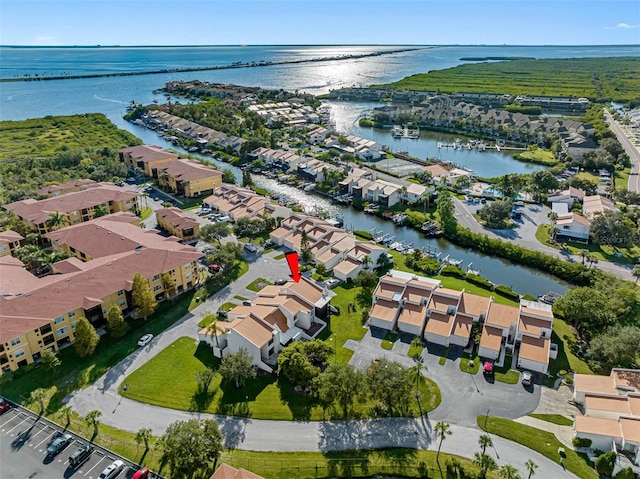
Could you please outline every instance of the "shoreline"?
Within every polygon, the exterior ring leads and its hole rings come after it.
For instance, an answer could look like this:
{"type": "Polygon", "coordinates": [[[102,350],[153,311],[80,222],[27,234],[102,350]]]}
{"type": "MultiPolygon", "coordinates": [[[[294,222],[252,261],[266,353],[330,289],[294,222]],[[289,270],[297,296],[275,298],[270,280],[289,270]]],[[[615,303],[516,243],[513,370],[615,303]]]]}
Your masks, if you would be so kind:
{"type": "Polygon", "coordinates": [[[161,74],[170,73],[178,73],[208,71],[241,68],[250,68],[271,66],[334,61],[358,59],[420,50],[422,48],[405,48],[396,50],[384,51],[379,51],[361,54],[341,55],[311,59],[272,61],[267,62],[265,61],[246,63],[236,63],[218,66],[212,66],[185,68],[179,68],[156,70],[133,72],[101,73],[74,75],[36,76],[9,78],[0,78],[0,82],[20,82],[39,81],[62,80],[93,78],[118,77],[161,74]]]}

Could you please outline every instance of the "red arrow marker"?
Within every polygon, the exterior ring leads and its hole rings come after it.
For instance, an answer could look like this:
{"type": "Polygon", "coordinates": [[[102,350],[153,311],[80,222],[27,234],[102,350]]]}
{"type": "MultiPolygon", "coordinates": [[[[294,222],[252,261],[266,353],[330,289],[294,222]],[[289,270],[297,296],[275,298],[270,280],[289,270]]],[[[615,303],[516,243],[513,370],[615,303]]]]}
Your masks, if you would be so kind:
{"type": "Polygon", "coordinates": [[[299,266],[298,253],[294,251],[295,252],[290,252],[285,254],[286,259],[290,269],[292,278],[296,283],[300,281],[301,276],[299,270],[299,266]]]}

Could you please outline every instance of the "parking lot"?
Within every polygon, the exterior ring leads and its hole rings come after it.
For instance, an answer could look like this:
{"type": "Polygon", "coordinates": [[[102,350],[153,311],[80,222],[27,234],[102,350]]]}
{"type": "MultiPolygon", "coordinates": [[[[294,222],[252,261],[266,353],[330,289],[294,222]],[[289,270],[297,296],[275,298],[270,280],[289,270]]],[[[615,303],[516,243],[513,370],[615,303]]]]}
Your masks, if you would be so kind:
{"type": "Polygon", "coordinates": [[[63,432],[61,428],[22,408],[13,407],[0,416],[0,462],[2,466],[2,479],[44,478],[83,478],[92,479],[97,478],[103,470],[115,460],[119,459],[125,462],[126,468],[116,477],[121,478],[130,478],[137,469],[136,465],[117,456],[97,446],[87,461],[75,470],[69,466],[69,458],[78,448],[82,444],[88,441],[72,433],[73,441],[55,457],[47,457],[47,447],[59,434],[63,432]]]}

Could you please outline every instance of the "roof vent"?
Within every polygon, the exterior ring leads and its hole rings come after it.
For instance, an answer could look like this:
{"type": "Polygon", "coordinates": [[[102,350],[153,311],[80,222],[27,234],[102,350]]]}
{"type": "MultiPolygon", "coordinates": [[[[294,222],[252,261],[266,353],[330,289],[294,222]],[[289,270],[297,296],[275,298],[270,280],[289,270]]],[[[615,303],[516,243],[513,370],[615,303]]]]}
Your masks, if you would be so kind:
{"type": "Polygon", "coordinates": [[[66,277],[65,282],[69,282],[71,278],[67,278],[66,277]]]}
{"type": "Polygon", "coordinates": [[[106,264],[108,265],[106,266],[110,266],[113,264],[110,262],[106,264]]]}

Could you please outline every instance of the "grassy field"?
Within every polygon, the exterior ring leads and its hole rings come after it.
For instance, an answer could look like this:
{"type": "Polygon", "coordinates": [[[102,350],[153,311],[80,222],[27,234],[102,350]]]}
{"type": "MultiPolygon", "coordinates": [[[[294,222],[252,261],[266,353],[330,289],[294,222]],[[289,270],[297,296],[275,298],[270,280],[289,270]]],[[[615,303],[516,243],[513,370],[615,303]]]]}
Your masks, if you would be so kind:
{"type": "Polygon", "coordinates": [[[564,446],[552,433],[521,424],[514,421],[490,416],[485,426],[485,416],[477,417],[477,425],[483,430],[523,445],[543,455],[556,463],[560,463],[560,456],[558,453],[558,448],[564,448],[566,453],[566,457],[563,462],[564,467],[578,476],[583,479],[597,479],[598,476],[594,469],[585,461],[588,461],[571,449],[564,446]]]}
{"type": "MultiPolygon", "coordinates": [[[[262,374],[239,390],[221,384],[221,378],[217,373],[208,392],[200,391],[195,375],[209,366],[216,370],[220,362],[207,347],[198,345],[192,338],[182,337],[126,378],[127,391],[121,384],[120,395],[142,402],[175,409],[243,416],[259,419],[286,420],[320,420],[341,417],[340,410],[330,407],[324,410],[316,399],[309,395],[295,393],[289,381],[262,374]]],[[[420,388],[420,407],[413,405],[412,415],[420,415],[420,408],[423,412],[433,410],[440,403],[440,395],[436,385],[429,379],[420,388]]],[[[374,405],[371,401],[355,406],[354,417],[371,417],[374,405]]]]}
{"type": "Polygon", "coordinates": [[[466,64],[447,69],[412,75],[390,84],[371,86],[398,89],[437,90],[448,93],[457,91],[504,93],[508,94],[551,95],[585,97],[593,99],[607,98],[611,100],[626,101],[636,98],[640,87],[640,78],[637,74],[638,68],[638,59],[631,57],[603,58],[547,59],[524,59],[509,61],[466,64]]]}
{"type": "Polygon", "coordinates": [[[542,164],[548,166],[554,166],[559,163],[554,154],[554,153],[548,150],[538,149],[532,149],[520,153],[515,156],[517,160],[533,162],[538,164],[542,164]]]}
{"type": "Polygon", "coordinates": [[[494,376],[495,380],[501,382],[509,384],[515,384],[519,381],[520,373],[516,370],[511,369],[512,361],[512,356],[506,356],[504,363],[502,367],[494,367],[494,376]]]}
{"type": "Polygon", "coordinates": [[[557,414],[529,414],[529,416],[538,419],[558,425],[565,426],[573,426],[574,421],[564,416],[557,414]]]}
{"type": "Polygon", "coordinates": [[[556,317],[553,323],[552,342],[558,345],[558,354],[556,360],[550,361],[549,370],[550,377],[544,375],[543,384],[552,388],[559,371],[570,371],[583,374],[593,374],[586,362],[576,356],[572,352],[572,346],[577,342],[577,337],[572,327],[562,320],[556,317]]]}
{"type": "Polygon", "coordinates": [[[464,372],[475,375],[479,370],[481,361],[477,353],[474,351],[473,355],[467,354],[469,353],[464,353],[460,361],[459,366],[461,371],[464,372]],[[471,368],[468,362],[473,361],[473,365],[471,368]]]}
{"type": "Polygon", "coordinates": [[[541,244],[558,249],[562,249],[579,256],[582,250],[588,252],[599,261],[604,261],[621,263],[626,264],[636,264],[640,259],[640,246],[635,245],[623,248],[593,243],[586,244],[574,242],[564,242],[563,246],[555,245],[550,242],[550,225],[546,224],[538,225],[536,232],[536,238],[541,244]]]}

